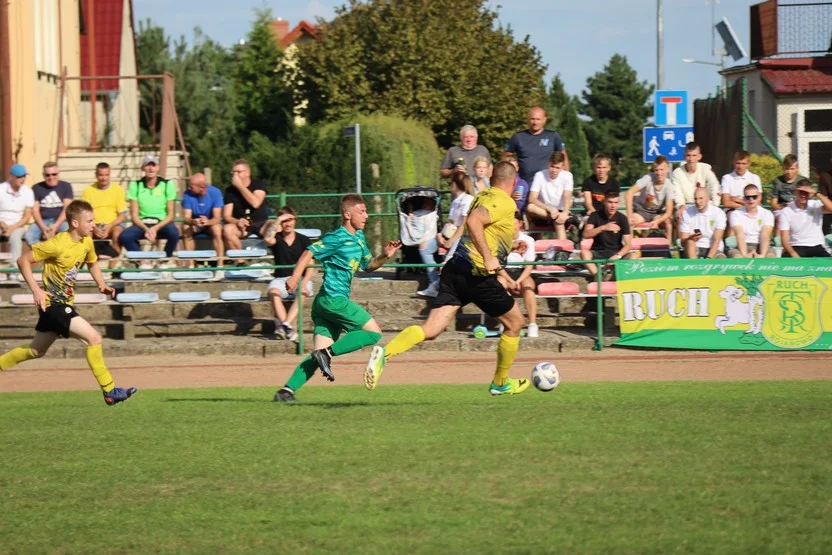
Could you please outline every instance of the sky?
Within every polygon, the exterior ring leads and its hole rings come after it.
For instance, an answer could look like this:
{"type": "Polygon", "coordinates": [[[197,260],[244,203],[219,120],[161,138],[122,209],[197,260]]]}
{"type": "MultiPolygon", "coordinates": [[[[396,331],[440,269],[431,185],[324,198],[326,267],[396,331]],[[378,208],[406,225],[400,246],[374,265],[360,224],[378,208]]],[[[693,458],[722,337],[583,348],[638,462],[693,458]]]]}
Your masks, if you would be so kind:
{"type": "MultiPolygon", "coordinates": [[[[639,80],[656,85],[657,77],[656,0],[506,0],[503,5],[492,1],[488,4],[498,12],[500,22],[512,29],[516,40],[522,40],[527,34],[547,65],[546,82],[559,73],[569,93],[579,95],[584,90],[587,78],[601,69],[615,53],[624,54],[637,72],[639,80]]],[[[715,93],[720,81],[718,66],[683,62],[687,58],[718,64],[720,59],[712,54],[712,22],[727,18],[747,53],[749,49],[749,6],[763,0],[662,0],[664,20],[664,89],[687,90],[690,101],[715,93]]],[[[317,16],[328,20],[334,17],[334,8],[346,1],[314,0],[234,0],[133,0],[136,20],[151,19],[173,37],[193,37],[193,27],[199,26],[207,36],[225,45],[230,45],[245,37],[253,20],[255,8],[270,8],[274,16],[289,20],[290,30],[302,19],[313,22],[317,16]]],[[[749,63],[748,57],[734,62],[728,59],[728,66],[749,63]]],[[[716,35],[716,47],[722,47],[720,37],[716,35]]]]}

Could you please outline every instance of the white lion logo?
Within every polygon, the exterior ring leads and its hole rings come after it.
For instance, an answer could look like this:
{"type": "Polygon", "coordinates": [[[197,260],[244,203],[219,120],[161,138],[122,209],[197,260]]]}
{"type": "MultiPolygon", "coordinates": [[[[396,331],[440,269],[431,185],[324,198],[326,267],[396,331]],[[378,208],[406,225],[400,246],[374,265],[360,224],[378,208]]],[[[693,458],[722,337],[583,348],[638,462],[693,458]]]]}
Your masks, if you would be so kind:
{"type": "Polygon", "coordinates": [[[749,295],[747,302],[739,300],[745,295],[745,291],[741,288],[733,285],[729,285],[718,294],[725,301],[725,314],[717,316],[714,323],[721,333],[725,335],[725,328],[741,324],[749,324],[746,333],[757,334],[761,332],[764,314],[764,298],[758,290],[753,296],[749,295]]]}

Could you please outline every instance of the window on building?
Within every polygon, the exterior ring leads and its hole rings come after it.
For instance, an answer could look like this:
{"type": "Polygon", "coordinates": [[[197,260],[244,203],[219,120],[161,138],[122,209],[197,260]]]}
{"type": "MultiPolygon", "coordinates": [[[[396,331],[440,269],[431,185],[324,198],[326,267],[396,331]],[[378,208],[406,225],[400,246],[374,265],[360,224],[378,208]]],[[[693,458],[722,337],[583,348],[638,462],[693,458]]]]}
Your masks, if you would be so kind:
{"type": "Polygon", "coordinates": [[[34,16],[34,43],[35,65],[37,71],[55,75],[60,74],[59,61],[59,22],[58,17],[59,11],[58,0],[33,0],[34,16]]]}
{"type": "Polygon", "coordinates": [[[804,131],[809,132],[821,132],[832,131],[832,109],[818,109],[814,110],[804,110],[804,131]]]}
{"type": "Polygon", "coordinates": [[[818,141],[809,143],[809,163],[811,168],[815,168],[819,171],[827,171],[832,169],[832,142],[827,141],[823,142],[818,141]]]}

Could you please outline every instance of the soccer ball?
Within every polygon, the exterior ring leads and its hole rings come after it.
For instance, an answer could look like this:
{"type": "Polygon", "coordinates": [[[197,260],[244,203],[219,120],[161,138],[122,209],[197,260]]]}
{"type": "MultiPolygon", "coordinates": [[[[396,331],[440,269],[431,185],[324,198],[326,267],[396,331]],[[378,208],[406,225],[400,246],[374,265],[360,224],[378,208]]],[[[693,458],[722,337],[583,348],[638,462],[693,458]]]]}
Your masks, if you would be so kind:
{"type": "Polygon", "coordinates": [[[536,389],[545,392],[555,389],[560,384],[560,377],[559,372],[555,364],[551,362],[545,361],[537,364],[533,369],[531,375],[532,382],[536,389]]]}

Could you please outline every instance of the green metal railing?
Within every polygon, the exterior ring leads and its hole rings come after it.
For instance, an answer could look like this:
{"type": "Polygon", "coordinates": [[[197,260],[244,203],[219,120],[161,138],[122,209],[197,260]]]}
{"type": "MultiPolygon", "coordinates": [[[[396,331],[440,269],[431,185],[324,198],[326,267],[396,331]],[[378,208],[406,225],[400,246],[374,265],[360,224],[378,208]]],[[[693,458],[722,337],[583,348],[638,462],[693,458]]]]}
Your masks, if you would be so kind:
{"type": "MultiPolygon", "coordinates": [[[[599,266],[595,279],[598,288],[596,302],[597,324],[597,336],[593,350],[603,351],[604,329],[604,297],[601,293],[602,274],[600,267],[615,262],[608,259],[599,259],[597,260],[571,260],[562,262],[566,264],[584,265],[593,263],[599,266]]],[[[297,322],[298,340],[297,354],[302,355],[304,351],[304,330],[303,323],[304,313],[303,308],[305,296],[301,294],[296,297],[298,301],[298,318],[297,322]]],[[[246,270],[269,270],[294,268],[294,265],[258,265],[256,266],[224,266],[220,268],[211,268],[215,271],[246,270]]],[[[389,263],[383,267],[392,268],[415,269],[433,267],[440,268],[445,265],[440,263],[428,264],[405,264],[389,263]]],[[[158,268],[143,270],[141,271],[154,273],[169,272],[188,272],[205,271],[206,267],[196,267],[194,268],[158,268]]],[[[506,264],[510,267],[521,267],[529,265],[539,265],[554,261],[536,261],[506,264]]],[[[101,268],[102,273],[107,274],[121,273],[129,270],[121,269],[101,268]]],[[[20,273],[16,268],[0,268],[0,273],[20,273]]],[[[320,269],[321,264],[309,264],[311,268],[320,269]]],[[[37,270],[32,273],[41,273],[42,270],[37,270]]]]}

